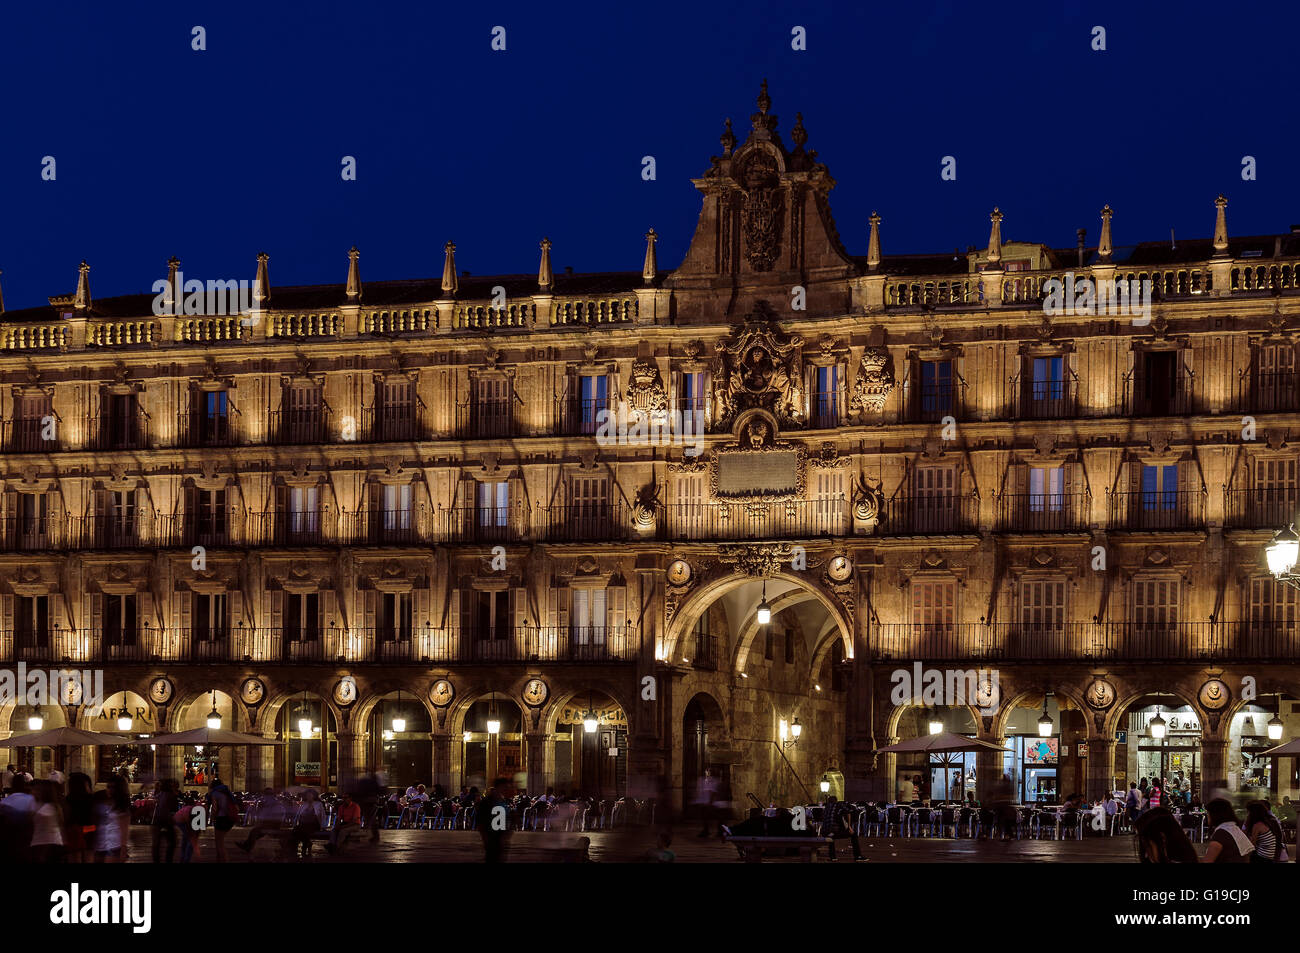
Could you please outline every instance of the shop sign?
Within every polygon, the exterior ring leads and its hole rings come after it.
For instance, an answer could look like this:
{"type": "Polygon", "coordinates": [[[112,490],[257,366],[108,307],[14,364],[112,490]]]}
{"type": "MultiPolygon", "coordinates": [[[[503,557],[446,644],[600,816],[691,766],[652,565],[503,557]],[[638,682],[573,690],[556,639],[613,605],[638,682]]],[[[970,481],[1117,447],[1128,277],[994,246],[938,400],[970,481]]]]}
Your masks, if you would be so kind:
{"type": "Polygon", "coordinates": [[[294,774],[296,783],[303,784],[319,784],[321,776],[321,762],[295,762],[294,767],[294,774]]]}
{"type": "MultiPolygon", "coordinates": [[[[627,720],[624,712],[617,705],[595,710],[600,726],[627,728],[627,720]]],[[[582,725],[588,708],[582,705],[568,705],[562,706],[557,723],[563,725],[582,725]]]]}

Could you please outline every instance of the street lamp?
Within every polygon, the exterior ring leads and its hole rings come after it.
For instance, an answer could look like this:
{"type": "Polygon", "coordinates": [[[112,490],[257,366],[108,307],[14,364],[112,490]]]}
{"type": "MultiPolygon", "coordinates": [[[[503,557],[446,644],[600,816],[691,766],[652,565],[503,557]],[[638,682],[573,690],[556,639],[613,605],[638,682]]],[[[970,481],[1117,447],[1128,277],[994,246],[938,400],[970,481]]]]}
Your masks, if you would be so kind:
{"type": "Polygon", "coordinates": [[[219,730],[222,725],[222,718],[215,705],[215,690],[211,694],[212,707],[207,717],[206,722],[207,727],[212,730],[219,730]]]}
{"type": "Polygon", "coordinates": [[[597,731],[599,727],[599,719],[592,705],[592,700],[589,692],[589,700],[588,707],[583,718],[583,724],[585,733],[593,733],[597,731]]]}
{"type": "Polygon", "coordinates": [[[1276,741],[1282,738],[1284,723],[1276,713],[1267,723],[1267,732],[1268,738],[1272,741],[1276,741]]]}
{"type": "Polygon", "coordinates": [[[1300,556],[1300,538],[1297,534],[1293,523],[1276,534],[1266,548],[1266,557],[1269,570],[1276,578],[1295,587],[1300,588],[1293,571],[1300,556]]]}
{"type": "Polygon", "coordinates": [[[831,786],[828,776],[824,774],[821,779],[819,784],[820,790],[823,795],[829,793],[831,786]]]}
{"type": "Polygon", "coordinates": [[[400,688],[398,692],[397,704],[398,712],[392,719],[392,731],[395,733],[401,733],[405,732],[406,725],[406,721],[400,714],[400,688]]]}
{"type": "Polygon", "coordinates": [[[116,721],[117,729],[121,732],[130,732],[133,726],[133,720],[130,715],[127,706],[126,692],[124,690],[123,695],[123,702],[121,712],[116,721]]]}
{"type": "Polygon", "coordinates": [[[489,735],[496,735],[500,733],[501,723],[497,716],[495,704],[494,694],[490,700],[490,709],[489,716],[486,727],[489,735]]]}
{"type": "Polygon", "coordinates": [[[944,722],[937,716],[932,716],[930,719],[928,724],[929,734],[934,735],[941,733],[944,729],[944,722]]]}
{"type": "Polygon", "coordinates": [[[1157,712],[1148,724],[1149,734],[1153,739],[1160,740],[1164,739],[1166,735],[1166,722],[1161,716],[1158,707],[1157,712]]]}
{"type": "Polygon", "coordinates": [[[765,625],[769,623],[771,619],[771,608],[766,599],[765,590],[765,579],[763,583],[762,597],[756,611],[757,622],[761,625],[765,625]]]}
{"type": "Polygon", "coordinates": [[[309,738],[311,734],[312,723],[310,715],[306,693],[304,689],[302,701],[302,707],[303,715],[298,720],[298,726],[301,738],[309,738]]]}
{"type": "Polygon", "coordinates": [[[31,716],[27,720],[27,725],[29,730],[34,731],[38,731],[42,729],[44,724],[44,720],[38,710],[37,713],[31,716]]]}
{"type": "Polygon", "coordinates": [[[790,731],[794,742],[797,743],[800,739],[802,731],[802,726],[796,716],[790,726],[790,731]]]}
{"type": "Polygon", "coordinates": [[[1047,711],[1047,697],[1045,694],[1043,711],[1037,723],[1039,736],[1044,738],[1052,736],[1053,731],[1053,721],[1047,711]]]}

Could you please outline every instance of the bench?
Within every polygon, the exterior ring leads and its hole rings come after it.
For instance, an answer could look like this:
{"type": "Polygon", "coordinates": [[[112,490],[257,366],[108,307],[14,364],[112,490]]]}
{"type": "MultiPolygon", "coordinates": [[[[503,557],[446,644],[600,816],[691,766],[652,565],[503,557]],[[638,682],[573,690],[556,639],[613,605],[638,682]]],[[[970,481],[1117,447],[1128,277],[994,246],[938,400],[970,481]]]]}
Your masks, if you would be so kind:
{"type": "Polygon", "coordinates": [[[741,859],[749,863],[761,863],[765,852],[771,851],[771,856],[781,855],[791,850],[796,850],[802,862],[810,863],[818,850],[829,847],[834,843],[831,837],[809,836],[787,836],[733,835],[726,832],[724,839],[735,846],[741,859]]]}

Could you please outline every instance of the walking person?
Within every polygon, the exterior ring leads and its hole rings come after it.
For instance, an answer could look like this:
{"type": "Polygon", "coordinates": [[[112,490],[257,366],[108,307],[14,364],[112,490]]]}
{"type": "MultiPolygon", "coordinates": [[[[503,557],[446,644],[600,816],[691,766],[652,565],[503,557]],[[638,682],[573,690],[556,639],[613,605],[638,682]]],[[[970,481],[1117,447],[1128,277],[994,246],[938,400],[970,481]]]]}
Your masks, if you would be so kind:
{"type": "Polygon", "coordinates": [[[153,820],[152,859],[154,863],[163,862],[163,849],[165,846],[165,863],[173,863],[176,847],[177,834],[174,817],[179,805],[178,793],[179,785],[175,779],[163,779],[155,784],[155,803],[153,820]]]}
{"type": "Polygon", "coordinates": [[[126,781],[118,775],[109,777],[105,790],[97,793],[94,804],[95,832],[95,863],[120,863],[126,860],[130,815],[130,802],[126,781]]]}
{"type": "Polygon", "coordinates": [[[710,829],[710,823],[714,816],[714,804],[717,799],[718,787],[718,780],[712,774],[711,769],[706,769],[703,775],[699,778],[694,802],[697,808],[701,822],[701,829],[697,837],[710,837],[713,833],[710,829]]]}
{"type": "Polygon", "coordinates": [[[510,781],[505,778],[497,778],[487,794],[477,806],[474,821],[483,842],[485,863],[499,863],[504,861],[509,829],[509,799],[513,792],[510,781]]]}
{"type": "Polygon", "coordinates": [[[305,860],[310,858],[312,848],[311,843],[312,837],[322,829],[324,824],[323,807],[314,789],[308,787],[303,793],[303,800],[295,814],[288,841],[289,853],[305,860]]]}
{"type": "Polygon", "coordinates": [[[36,782],[34,797],[37,805],[33,818],[31,848],[33,861],[39,863],[56,863],[64,861],[64,815],[56,787],[51,781],[36,782]]]}
{"type": "Polygon", "coordinates": [[[369,772],[358,780],[356,800],[360,807],[364,821],[370,825],[370,843],[378,843],[380,839],[380,830],[382,823],[377,813],[379,805],[383,802],[383,786],[375,773],[369,772]]]}
{"type": "Polygon", "coordinates": [[[227,860],[225,844],[226,837],[239,818],[239,805],[230,789],[223,782],[214,779],[210,783],[207,801],[208,815],[212,820],[214,831],[214,839],[216,862],[224,864],[227,860]]]}
{"type": "Polygon", "coordinates": [[[255,805],[255,822],[245,839],[236,845],[243,851],[250,853],[258,840],[270,834],[278,834],[284,820],[284,808],[271,787],[267,787],[255,805]]]}
{"type": "Polygon", "coordinates": [[[1227,799],[1217,798],[1210,801],[1206,806],[1207,818],[1213,832],[1205,854],[1201,859],[1201,863],[1246,863],[1256,848],[1240,827],[1234,808],[1227,799]]]}
{"type": "Polygon", "coordinates": [[[204,820],[207,811],[202,804],[184,804],[179,808],[174,816],[176,835],[180,840],[181,850],[180,863],[190,863],[200,852],[199,838],[206,827],[204,820]]]}
{"type": "Polygon", "coordinates": [[[95,830],[93,785],[89,776],[80,772],[74,772],[68,779],[65,844],[67,860],[71,863],[87,863],[91,861],[93,853],[92,841],[95,830]]]}

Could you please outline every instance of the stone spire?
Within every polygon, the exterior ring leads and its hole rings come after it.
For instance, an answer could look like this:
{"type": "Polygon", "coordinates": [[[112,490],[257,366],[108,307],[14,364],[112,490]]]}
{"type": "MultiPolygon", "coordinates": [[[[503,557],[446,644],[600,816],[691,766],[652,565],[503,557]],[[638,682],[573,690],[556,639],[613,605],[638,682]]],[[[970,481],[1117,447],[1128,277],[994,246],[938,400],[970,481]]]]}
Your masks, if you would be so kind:
{"type": "Polygon", "coordinates": [[[1002,255],[1000,225],[1003,215],[996,206],[990,217],[992,224],[988,249],[988,263],[990,268],[997,268],[1000,263],[1002,255]]]}
{"type": "Polygon", "coordinates": [[[258,264],[253,295],[255,310],[260,310],[266,306],[270,298],[270,288],[268,270],[269,254],[262,252],[257,255],[258,264]]]}
{"type": "Polygon", "coordinates": [[[167,260],[168,270],[166,282],[167,287],[163,295],[163,304],[166,311],[171,312],[178,312],[182,309],[176,306],[182,299],[182,290],[178,285],[178,280],[180,261],[176,256],[172,256],[167,260]]]}
{"type": "Polygon", "coordinates": [[[80,264],[78,284],[74,300],[74,309],[81,311],[90,310],[91,300],[89,286],[89,277],[90,267],[84,259],[80,264]]]}
{"type": "Polygon", "coordinates": [[[540,244],[541,256],[538,277],[539,289],[543,292],[550,292],[553,286],[553,275],[550,257],[551,241],[544,237],[540,244]]]}
{"type": "Polygon", "coordinates": [[[359,251],[354,245],[348,252],[349,264],[346,291],[346,296],[349,302],[354,304],[360,301],[362,291],[359,270],[359,251]]]}
{"type": "Polygon", "coordinates": [[[1097,252],[1100,262],[1110,262],[1112,255],[1112,238],[1111,221],[1113,212],[1108,204],[1101,210],[1102,226],[1097,252]]]}
{"type": "Polygon", "coordinates": [[[737,141],[736,137],[732,130],[732,122],[730,118],[725,119],[725,127],[724,132],[720,138],[724,157],[730,157],[734,151],[737,141]]]}
{"type": "Polygon", "coordinates": [[[867,259],[869,268],[873,271],[877,269],[881,261],[881,250],[879,230],[881,218],[874,209],[869,219],[870,225],[869,241],[867,259]]]}
{"type": "Polygon", "coordinates": [[[1227,257],[1229,247],[1226,221],[1226,207],[1228,203],[1224,195],[1220,194],[1217,198],[1215,203],[1217,211],[1213,242],[1216,257],[1227,257]]]}
{"type": "Polygon", "coordinates": [[[770,139],[772,130],[777,126],[777,116],[769,114],[771,100],[768,94],[768,87],[767,80],[763,78],[759,95],[756,101],[758,112],[751,115],[752,129],[758,139],[770,139]]]}
{"type": "Polygon", "coordinates": [[[647,242],[642,275],[644,284],[649,285],[655,280],[657,273],[656,245],[658,237],[655,230],[652,226],[645,236],[647,242]]]}
{"type": "Polygon", "coordinates": [[[458,284],[455,257],[456,246],[454,242],[449,240],[444,244],[445,258],[441,286],[442,292],[449,297],[454,297],[458,289],[458,284]]]}

